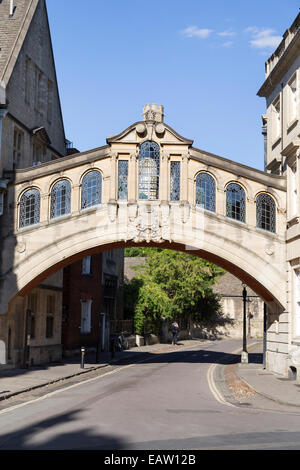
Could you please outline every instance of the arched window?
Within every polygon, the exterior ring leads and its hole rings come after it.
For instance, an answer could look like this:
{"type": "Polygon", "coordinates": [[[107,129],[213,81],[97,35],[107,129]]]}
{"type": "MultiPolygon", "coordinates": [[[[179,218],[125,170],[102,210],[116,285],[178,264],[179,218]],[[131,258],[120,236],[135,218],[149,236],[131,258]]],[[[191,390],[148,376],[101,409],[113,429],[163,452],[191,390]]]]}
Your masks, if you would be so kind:
{"type": "Polygon", "coordinates": [[[226,192],[226,216],[239,221],[245,222],[246,218],[246,207],[245,203],[246,201],[245,192],[241,186],[235,183],[233,183],[228,185],[226,192]]]}
{"type": "Polygon", "coordinates": [[[256,209],[257,227],[271,232],[275,233],[276,229],[276,208],[274,199],[269,195],[264,193],[257,196],[256,202],[256,209]]]}
{"type": "Polygon", "coordinates": [[[205,209],[210,211],[215,212],[216,208],[216,195],[215,182],[212,176],[206,173],[201,173],[197,175],[196,182],[196,205],[198,205],[205,209]]]}
{"type": "Polygon", "coordinates": [[[20,214],[19,227],[22,228],[36,224],[40,223],[40,193],[37,189],[33,189],[25,192],[22,196],[20,202],[20,214]]]}
{"type": "Polygon", "coordinates": [[[51,192],[51,198],[50,219],[62,216],[70,213],[71,209],[71,185],[69,181],[65,180],[61,180],[54,185],[51,192]]]}
{"type": "Polygon", "coordinates": [[[150,141],[143,143],[140,148],[139,161],[139,199],[154,200],[159,199],[159,187],[160,165],[160,150],[158,144],[150,141]]]}
{"type": "Polygon", "coordinates": [[[93,206],[101,204],[102,198],[102,176],[100,172],[96,171],[89,171],[84,177],[82,181],[82,192],[81,205],[81,209],[85,209],[93,206]]]}

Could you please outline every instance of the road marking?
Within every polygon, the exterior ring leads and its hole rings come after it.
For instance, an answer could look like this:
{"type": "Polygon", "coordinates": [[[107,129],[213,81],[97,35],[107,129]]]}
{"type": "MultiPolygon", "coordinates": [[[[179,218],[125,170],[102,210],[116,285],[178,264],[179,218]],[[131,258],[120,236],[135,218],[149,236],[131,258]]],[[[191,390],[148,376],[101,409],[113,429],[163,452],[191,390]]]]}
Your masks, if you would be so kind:
{"type": "MultiPolygon", "coordinates": [[[[31,400],[5,409],[0,411],[0,415],[10,412],[36,402],[44,400],[52,396],[57,394],[71,389],[76,387],[93,381],[98,380],[106,376],[114,374],[118,372],[137,365],[143,363],[150,361],[153,358],[148,358],[139,361],[133,364],[130,364],[126,366],[123,366],[96,377],[82,381],[64,388],[51,392],[41,397],[36,398],[31,400]]],[[[192,349],[201,345],[199,344],[193,346],[191,345],[186,345],[174,350],[165,351],[164,353],[157,354],[156,357],[162,356],[167,353],[172,353],[175,351],[179,351],[186,348],[190,348],[192,349]]],[[[205,346],[208,346],[212,343],[208,342],[210,343],[205,343],[205,346]]]]}
{"type": "Polygon", "coordinates": [[[208,384],[211,391],[214,396],[219,403],[232,407],[236,407],[236,406],[226,401],[218,390],[215,384],[213,377],[215,369],[218,365],[219,364],[214,364],[208,369],[207,376],[208,384]]]}
{"type": "MultiPolygon", "coordinates": [[[[211,391],[218,402],[232,407],[238,407],[226,401],[218,390],[215,384],[213,376],[214,375],[214,371],[218,364],[214,364],[208,369],[207,376],[208,383],[211,391]]],[[[241,348],[238,348],[238,349],[230,353],[233,354],[237,354],[241,352],[241,348]]],[[[257,344],[260,344],[255,342],[250,345],[253,346],[257,344]]]]}

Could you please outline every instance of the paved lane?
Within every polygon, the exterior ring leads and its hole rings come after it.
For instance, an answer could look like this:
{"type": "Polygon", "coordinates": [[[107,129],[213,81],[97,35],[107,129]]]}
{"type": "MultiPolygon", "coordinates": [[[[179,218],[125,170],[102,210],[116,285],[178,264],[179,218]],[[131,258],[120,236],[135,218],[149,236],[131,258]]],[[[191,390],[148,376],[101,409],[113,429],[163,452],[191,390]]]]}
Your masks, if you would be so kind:
{"type": "Polygon", "coordinates": [[[190,348],[180,349],[163,355],[153,354],[146,362],[121,366],[97,378],[53,393],[31,403],[0,412],[0,449],[175,449],[300,449],[300,415],[268,412],[252,409],[243,409],[220,403],[213,394],[207,379],[207,373],[212,364],[228,360],[239,343],[227,340],[190,348]]]}

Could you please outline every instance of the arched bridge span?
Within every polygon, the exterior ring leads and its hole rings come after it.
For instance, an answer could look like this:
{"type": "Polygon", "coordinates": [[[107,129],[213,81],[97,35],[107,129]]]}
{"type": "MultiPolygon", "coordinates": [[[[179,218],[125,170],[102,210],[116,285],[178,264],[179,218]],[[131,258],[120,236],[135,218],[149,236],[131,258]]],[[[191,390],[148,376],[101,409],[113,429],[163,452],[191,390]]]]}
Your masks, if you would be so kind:
{"type": "Polygon", "coordinates": [[[54,271],[88,254],[111,248],[145,244],[192,252],[225,268],[245,282],[267,302],[276,304],[282,312],[286,306],[285,265],[286,190],[284,178],[259,171],[192,147],[192,141],[185,139],[164,123],[147,120],[131,125],[122,133],[107,139],[107,146],[67,157],[29,169],[17,171],[15,181],[10,185],[8,195],[11,209],[10,230],[4,242],[0,289],[0,305],[2,314],[6,312],[10,301],[17,295],[22,295],[54,271]]]}

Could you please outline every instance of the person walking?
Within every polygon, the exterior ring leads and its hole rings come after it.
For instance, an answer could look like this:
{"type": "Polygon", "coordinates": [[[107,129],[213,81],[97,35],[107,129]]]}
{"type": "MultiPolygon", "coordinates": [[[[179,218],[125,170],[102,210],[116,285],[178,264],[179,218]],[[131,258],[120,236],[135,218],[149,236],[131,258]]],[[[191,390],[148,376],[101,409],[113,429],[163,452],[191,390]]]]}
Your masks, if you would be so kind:
{"type": "Polygon", "coordinates": [[[174,320],[172,323],[171,327],[172,337],[172,344],[177,345],[178,343],[177,344],[178,339],[179,327],[178,323],[174,320]]]}

